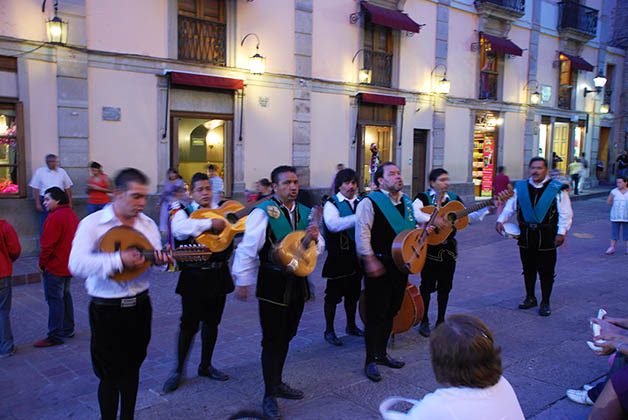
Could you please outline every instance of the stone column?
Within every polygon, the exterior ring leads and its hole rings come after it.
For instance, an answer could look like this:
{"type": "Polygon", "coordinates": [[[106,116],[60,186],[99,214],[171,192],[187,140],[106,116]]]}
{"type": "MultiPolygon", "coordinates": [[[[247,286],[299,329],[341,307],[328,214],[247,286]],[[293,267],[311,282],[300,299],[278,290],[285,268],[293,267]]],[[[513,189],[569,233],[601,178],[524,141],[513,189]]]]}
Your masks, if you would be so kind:
{"type": "MultiPolygon", "coordinates": [[[[531,89],[539,89],[537,72],[538,64],[538,51],[539,45],[540,23],[541,6],[542,0],[534,0],[532,4],[532,23],[530,33],[530,43],[528,53],[528,71],[526,95],[524,103],[529,104],[531,89]]],[[[528,163],[532,157],[537,155],[534,145],[534,137],[537,133],[535,120],[536,110],[534,106],[528,106],[526,113],[526,118],[524,128],[524,145],[522,165],[522,173],[525,178],[527,171],[528,163]]]]}
{"type": "Polygon", "coordinates": [[[310,153],[311,110],[310,105],[312,88],[311,84],[312,68],[312,22],[313,0],[295,0],[295,48],[294,53],[295,75],[304,78],[295,81],[293,93],[293,131],[292,154],[292,165],[296,167],[300,185],[306,188],[310,186],[310,153]]]}
{"type": "MultiPolygon", "coordinates": [[[[444,163],[445,133],[445,100],[439,97],[435,97],[433,104],[432,150],[432,168],[442,167],[444,163]]],[[[447,66],[448,41],[449,5],[451,0],[440,0],[437,9],[435,66],[442,65],[447,66]]]]}

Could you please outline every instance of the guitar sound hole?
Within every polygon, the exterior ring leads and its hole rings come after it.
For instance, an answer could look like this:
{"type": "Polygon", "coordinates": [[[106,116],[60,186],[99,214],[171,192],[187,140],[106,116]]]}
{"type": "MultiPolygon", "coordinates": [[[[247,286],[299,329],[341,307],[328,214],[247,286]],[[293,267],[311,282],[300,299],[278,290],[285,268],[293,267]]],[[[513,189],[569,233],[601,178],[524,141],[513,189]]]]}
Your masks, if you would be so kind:
{"type": "Polygon", "coordinates": [[[238,220],[237,216],[233,213],[230,213],[225,216],[225,217],[229,223],[233,224],[237,222],[238,220]]]}
{"type": "Polygon", "coordinates": [[[453,224],[454,222],[455,224],[456,218],[455,214],[451,213],[450,212],[447,216],[448,221],[453,224]]]}

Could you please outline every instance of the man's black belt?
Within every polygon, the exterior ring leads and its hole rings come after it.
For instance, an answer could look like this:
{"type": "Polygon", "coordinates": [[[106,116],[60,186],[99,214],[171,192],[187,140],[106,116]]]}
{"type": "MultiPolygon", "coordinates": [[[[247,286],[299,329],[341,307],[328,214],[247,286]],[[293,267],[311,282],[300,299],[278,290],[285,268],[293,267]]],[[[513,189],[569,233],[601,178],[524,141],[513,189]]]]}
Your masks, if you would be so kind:
{"type": "Polygon", "coordinates": [[[528,228],[526,229],[535,230],[545,228],[550,228],[554,226],[553,224],[538,224],[523,222],[521,222],[521,226],[528,228]]]}
{"type": "Polygon", "coordinates": [[[92,297],[90,301],[96,305],[126,308],[134,307],[145,300],[149,298],[148,289],[132,297],[118,298],[108,298],[92,297]]]}
{"type": "Polygon", "coordinates": [[[201,268],[203,270],[213,269],[217,269],[222,268],[228,265],[228,260],[225,260],[221,261],[216,261],[203,264],[201,268]]]}

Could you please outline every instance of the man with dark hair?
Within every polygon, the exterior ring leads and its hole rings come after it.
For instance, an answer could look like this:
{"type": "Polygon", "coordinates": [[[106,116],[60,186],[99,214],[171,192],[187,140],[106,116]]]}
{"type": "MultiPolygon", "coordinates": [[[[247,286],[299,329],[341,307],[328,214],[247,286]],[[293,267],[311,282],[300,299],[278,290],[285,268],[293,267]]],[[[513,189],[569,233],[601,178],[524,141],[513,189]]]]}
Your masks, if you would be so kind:
{"type": "Polygon", "coordinates": [[[333,345],[339,346],[344,343],[335,335],[334,324],[336,305],[344,299],[344,304],[346,315],[346,332],[351,335],[360,336],[365,335],[357,326],[355,321],[357,304],[360,295],[363,272],[356,255],[355,240],[355,210],[361,198],[356,195],[357,187],[357,175],[353,169],[342,169],[335,176],[334,195],[330,197],[324,205],[323,224],[328,254],[321,276],[328,279],[325,294],[324,312],[326,321],[325,340],[333,345]]]}
{"type": "Polygon", "coordinates": [[[72,275],[68,269],[68,262],[74,236],[79,222],[78,218],[69,206],[67,193],[57,187],[51,187],[45,191],[44,200],[44,205],[49,214],[44,224],[44,228],[40,238],[39,270],[42,274],[44,293],[49,309],[47,337],[34,343],[34,347],[48,347],[64,343],[63,338],[74,336],[74,318],[72,297],[70,291],[70,283],[72,275]]]}
{"type": "Polygon", "coordinates": [[[53,154],[48,154],[45,158],[46,166],[41,167],[36,170],[29,184],[33,191],[33,197],[35,201],[36,210],[40,213],[40,235],[43,230],[43,226],[48,213],[43,205],[44,193],[51,187],[58,187],[67,193],[70,207],[72,206],[72,202],[71,187],[73,184],[67,173],[64,169],[59,167],[59,160],[57,156],[53,154]]]}
{"type": "Polygon", "coordinates": [[[146,356],[146,350],[150,340],[152,311],[148,291],[152,270],[148,270],[131,280],[124,282],[113,280],[111,276],[126,269],[132,270],[144,266],[145,258],[136,247],[110,253],[98,252],[101,237],[113,227],[125,226],[136,230],[145,236],[155,250],[153,256],[155,265],[163,265],[173,259],[161,250],[161,238],[156,223],[143,213],[149,191],[147,177],[135,168],[122,169],[115,179],[114,202],[103,209],[84,218],[79,224],[72,246],[68,267],[74,275],[86,278],[87,293],[91,298],[89,309],[92,366],[96,375],[100,380],[98,391],[101,419],[106,420],[115,420],[120,400],[120,419],[132,419],[134,415],[140,368],[146,356]]]}
{"type": "Polygon", "coordinates": [[[567,189],[569,186],[549,178],[547,161],[539,156],[530,160],[529,167],[530,179],[515,183],[515,195],[509,199],[497,221],[496,228],[497,232],[501,234],[503,230],[503,224],[516,213],[521,233],[518,240],[526,291],[526,299],[519,305],[519,309],[527,309],[537,306],[535,291],[537,272],[541,283],[542,299],[538,315],[547,316],[551,315],[550,300],[555,274],[555,267],[557,256],[556,248],[563,244],[567,232],[571,226],[573,214],[567,189]]]}
{"type": "MultiPolygon", "coordinates": [[[[175,293],[181,295],[182,312],[177,345],[177,366],[163,386],[164,392],[169,393],[178,388],[190,347],[202,322],[201,337],[202,342],[201,359],[198,369],[198,375],[221,381],[228,381],[228,376],[212,366],[211,361],[218,334],[218,327],[224,310],[227,294],[233,291],[234,287],[228,265],[228,261],[233,251],[233,242],[224,251],[213,253],[208,261],[196,263],[180,263],[181,272],[175,293]]],[[[186,207],[178,203],[176,208],[171,208],[171,229],[176,248],[182,245],[197,244],[195,238],[204,232],[220,234],[225,227],[225,221],[219,218],[207,219],[191,219],[190,215],[199,209],[217,208],[212,201],[212,186],[206,174],[196,172],[191,179],[190,188],[192,203],[186,207]]]]}
{"type": "MultiPolygon", "coordinates": [[[[420,291],[424,306],[424,314],[418,332],[425,337],[429,337],[431,333],[428,314],[431,294],[437,292],[438,311],[436,327],[444,321],[450,292],[453,286],[453,281],[456,265],[457,254],[456,228],[452,232],[443,243],[436,245],[428,245],[426,261],[421,273],[420,291]]],[[[449,191],[450,179],[447,171],[442,168],[435,168],[430,173],[428,177],[430,189],[417,195],[413,204],[415,213],[419,213],[423,207],[434,205],[439,192],[443,190],[444,194],[441,204],[443,206],[452,201],[458,201],[464,204],[458,195],[449,191]]],[[[468,215],[470,221],[474,222],[482,219],[488,212],[488,208],[468,215]]]]}
{"type": "Polygon", "coordinates": [[[305,303],[311,296],[307,277],[297,277],[273,262],[272,253],[274,246],[290,233],[296,230],[306,231],[317,241],[317,255],[323,252],[324,242],[317,225],[309,221],[310,209],[296,201],[299,190],[299,186],[296,169],[290,166],[279,166],[272,171],[271,176],[274,192],[274,196],[255,207],[248,217],[243,239],[236,249],[232,272],[236,282],[236,298],[246,301],[249,288],[257,283],[256,296],[259,301],[259,310],[262,333],[262,351],[261,358],[265,389],[263,401],[263,411],[268,418],[274,420],[282,418],[275,398],[300,399],[304,398],[304,392],[291,387],[282,381],[283,370],[289,347],[289,343],[296,334],[305,303]]]}
{"type": "Polygon", "coordinates": [[[413,211],[411,200],[402,193],[403,181],[399,168],[393,162],[387,162],[380,165],[374,173],[374,183],[379,189],[370,193],[357,205],[355,233],[357,254],[363,260],[365,272],[366,324],[365,342],[366,346],[365,375],[374,382],[382,380],[377,364],[397,369],[402,368],[406,363],[390,357],[385,350],[392,330],[393,320],[401,307],[405,290],[408,282],[408,275],[401,272],[396,266],[392,258],[392,243],[397,234],[407,229],[415,229],[417,222],[425,222],[430,219],[426,213],[413,211]]]}

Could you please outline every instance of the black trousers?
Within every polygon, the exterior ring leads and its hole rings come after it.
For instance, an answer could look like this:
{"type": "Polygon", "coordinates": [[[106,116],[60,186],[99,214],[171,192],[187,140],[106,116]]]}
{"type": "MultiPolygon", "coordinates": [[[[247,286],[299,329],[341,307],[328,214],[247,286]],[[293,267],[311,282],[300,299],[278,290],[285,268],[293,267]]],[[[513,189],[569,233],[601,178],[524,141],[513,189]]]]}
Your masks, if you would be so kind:
{"type": "Polygon", "coordinates": [[[444,322],[447,307],[449,294],[453,286],[453,281],[456,265],[456,259],[450,254],[444,251],[441,255],[443,261],[438,261],[428,258],[421,272],[421,282],[419,287],[424,306],[424,312],[423,321],[429,322],[428,313],[431,293],[437,292],[438,308],[438,315],[437,322],[444,322]]]}
{"type": "Polygon", "coordinates": [[[365,342],[366,346],[366,364],[371,363],[378,357],[382,357],[386,355],[386,347],[392,330],[393,320],[399,311],[401,307],[408,279],[407,275],[399,272],[393,264],[385,264],[386,272],[383,276],[374,278],[365,276],[366,320],[365,342]]]}
{"type": "Polygon", "coordinates": [[[120,420],[133,419],[139,379],[139,370],[146,356],[147,347],[151,336],[151,326],[152,310],[150,299],[146,298],[133,307],[124,308],[113,306],[98,305],[91,302],[89,308],[89,313],[91,333],[91,354],[94,373],[100,380],[98,394],[102,420],[115,420],[118,407],[118,397],[121,401],[120,420]]]}
{"type": "Polygon", "coordinates": [[[356,273],[350,276],[328,279],[327,282],[325,292],[325,303],[336,305],[341,302],[343,297],[344,297],[346,301],[353,302],[358,302],[360,296],[362,283],[362,273],[356,273]]]}
{"type": "Polygon", "coordinates": [[[277,385],[282,382],[283,369],[289,348],[289,343],[296,334],[304,307],[305,297],[301,288],[295,287],[292,291],[288,305],[284,306],[268,302],[263,300],[259,300],[259,312],[263,338],[261,343],[262,347],[261,361],[265,386],[265,396],[271,395],[277,385]]]}
{"type": "Polygon", "coordinates": [[[523,273],[527,298],[535,298],[535,289],[537,272],[540,280],[542,295],[542,302],[549,303],[555,276],[555,268],[557,257],[556,249],[541,251],[532,248],[524,248],[520,247],[520,256],[523,269],[523,273]]]}
{"type": "Polygon", "coordinates": [[[198,331],[202,323],[201,337],[202,345],[201,358],[200,367],[207,367],[210,365],[218,333],[218,326],[221,320],[225,305],[226,299],[226,295],[222,295],[211,297],[201,297],[187,293],[182,296],[182,313],[180,325],[177,352],[178,356],[177,371],[182,373],[188,353],[195,335],[198,331]]]}

